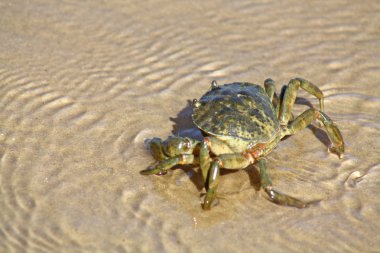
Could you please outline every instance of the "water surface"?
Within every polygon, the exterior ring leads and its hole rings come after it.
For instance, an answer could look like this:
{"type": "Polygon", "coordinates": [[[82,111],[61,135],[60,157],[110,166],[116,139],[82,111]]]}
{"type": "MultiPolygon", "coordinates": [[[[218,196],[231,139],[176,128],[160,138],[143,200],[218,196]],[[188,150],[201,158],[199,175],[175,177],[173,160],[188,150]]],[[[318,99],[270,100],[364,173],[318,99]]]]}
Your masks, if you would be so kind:
{"type": "MultiPolygon", "coordinates": [[[[0,252],[378,252],[380,245],[380,163],[379,155],[380,144],[380,56],[380,5],[378,1],[323,3],[319,1],[214,1],[210,2],[156,1],[38,1],[3,1],[0,6],[0,252]],[[282,207],[269,202],[259,188],[256,168],[222,175],[219,190],[220,204],[207,213],[200,207],[202,191],[197,167],[174,170],[164,176],[143,176],[138,173],[154,162],[144,144],[144,139],[156,136],[162,138],[174,134],[200,137],[199,131],[191,124],[189,102],[207,91],[213,78],[222,83],[245,81],[261,84],[269,76],[277,82],[277,91],[292,78],[297,76],[305,78],[318,85],[325,95],[325,111],[339,126],[346,142],[346,153],[343,159],[327,152],[328,141],[323,130],[316,124],[281,142],[277,149],[268,156],[269,173],[277,190],[307,201],[323,199],[318,205],[305,209],[282,207]]],[[[311,105],[317,105],[317,100],[301,90],[294,114],[299,114],[311,105]]]]}

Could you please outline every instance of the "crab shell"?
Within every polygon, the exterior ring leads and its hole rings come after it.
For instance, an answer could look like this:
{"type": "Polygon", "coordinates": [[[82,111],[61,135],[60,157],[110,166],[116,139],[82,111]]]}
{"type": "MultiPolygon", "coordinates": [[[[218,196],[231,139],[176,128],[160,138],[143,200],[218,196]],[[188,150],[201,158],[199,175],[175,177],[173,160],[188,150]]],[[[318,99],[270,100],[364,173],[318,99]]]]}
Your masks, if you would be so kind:
{"type": "Polygon", "coordinates": [[[266,92],[261,86],[254,84],[237,82],[219,86],[213,85],[210,91],[204,94],[199,100],[194,102],[194,110],[192,116],[194,124],[202,131],[204,135],[210,135],[222,140],[226,141],[233,146],[235,150],[241,150],[247,148],[247,144],[251,147],[262,144],[264,145],[272,142],[279,137],[280,129],[280,125],[276,116],[276,111],[266,92]]]}

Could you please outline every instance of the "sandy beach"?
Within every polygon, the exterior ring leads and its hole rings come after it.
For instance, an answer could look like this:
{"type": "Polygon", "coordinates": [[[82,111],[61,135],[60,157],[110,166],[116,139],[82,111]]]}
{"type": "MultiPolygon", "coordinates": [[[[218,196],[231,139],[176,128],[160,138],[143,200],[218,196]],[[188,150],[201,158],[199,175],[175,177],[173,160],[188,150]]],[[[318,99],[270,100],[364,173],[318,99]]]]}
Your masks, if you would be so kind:
{"type": "MultiPolygon", "coordinates": [[[[319,1],[171,1],[167,0],[147,1],[47,1],[5,1],[0,2],[0,252],[251,252],[380,252],[380,244],[380,22],[380,2],[376,0],[354,1],[337,0],[329,2],[319,1]],[[179,167],[162,176],[144,176],[139,173],[155,162],[144,142],[148,138],[174,135],[203,138],[191,121],[192,99],[201,97],[209,88],[213,79],[219,83],[248,82],[263,85],[264,80],[269,77],[276,81],[277,92],[294,77],[302,77],[316,84],[325,94],[325,111],[340,128],[347,149],[342,159],[328,152],[329,141],[324,130],[315,123],[295,135],[283,140],[267,158],[269,170],[275,189],[305,201],[321,200],[318,204],[302,209],[277,205],[269,201],[264,191],[260,190],[259,175],[255,166],[242,170],[222,173],[218,190],[218,204],[209,211],[201,210],[203,190],[197,166],[179,167]]],[[[318,99],[300,89],[293,113],[298,115],[310,107],[318,105],[318,99]]]]}

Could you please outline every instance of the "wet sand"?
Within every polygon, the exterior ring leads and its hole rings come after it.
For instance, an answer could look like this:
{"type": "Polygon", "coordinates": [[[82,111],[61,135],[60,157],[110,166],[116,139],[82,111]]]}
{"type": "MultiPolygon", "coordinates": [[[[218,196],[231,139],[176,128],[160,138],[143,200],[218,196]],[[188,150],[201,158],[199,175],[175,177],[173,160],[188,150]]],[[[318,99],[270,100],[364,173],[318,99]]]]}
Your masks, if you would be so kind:
{"type": "MultiPolygon", "coordinates": [[[[380,252],[380,157],[380,85],[380,3],[376,1],[336,1],[332,3],[291,1],[211,1],[111,1],[2,1],[0,8],[0,252],[380,252]],[[202,190],[197,167],[178,168],[163,176],[143,176],[138,173],[155,161],[144,146],[144,139],[154,137],[164,138],[174,134],[199,137],[201,133],[191,124],[189,100],[202,96],[214,78],[219,84],[240,81],[262,84],[269,76],[277,82],[277,91],[292,78],[300,76],[318,85],[325,95],[325,112],[337,123],[345,139],[346,153],[343,159],[327,152],[328,140],[324,131],[315,124],[282,142],[268,157],[269,172],[276,189],[305,201],[322,200],[318,205],[303,209],[279,206],[268,201],[264,192],[259,190],[258,174],[255,168],[222,174],[219,189],[219,205],[207,212],[200,209],[202,190]]],[[[293,112],[297,115],[319,101],[300,90],[298,103],[293,112]]]]}

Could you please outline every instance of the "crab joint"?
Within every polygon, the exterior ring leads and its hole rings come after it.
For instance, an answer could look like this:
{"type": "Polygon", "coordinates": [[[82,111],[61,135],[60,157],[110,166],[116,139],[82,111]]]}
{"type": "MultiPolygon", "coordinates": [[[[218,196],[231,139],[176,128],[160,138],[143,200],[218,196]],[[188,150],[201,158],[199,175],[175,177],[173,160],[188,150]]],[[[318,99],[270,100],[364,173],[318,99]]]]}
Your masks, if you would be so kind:
{"type": "Polygon", "coordinates": [[[203,140],[205,144],[206,144],[208,148],[211,146],[211,142],[210,142],[209,138],[205,137],[203,140]]]}
{"type": "Polygon", "coordinates": [[[249,147],[249,152],[251,156],[255,159],[259,158],[263,153],[263,151],[265,148],[265,144],[256,144],[255,146],[251,147],[249,147]]]}
{"type": "Polygon", "coordinates": [[[223,163],[221,159],[218,157],[217,156],[214,160],[216,164],[217,163],[219,167],[223,167],[223,163]]]}
{"type": "Polygon", "coordinates": [[[190,164],[194,163],[194,155],[180,155],[179,158],[179,164],[190,164]]]}
{"type": "Polygon", "coordinates": [[[248,152],[244,151],[242,154],[248,161],[251,165],[252,164],[255,162],[255,159],[253,155],[248,152]]]}

